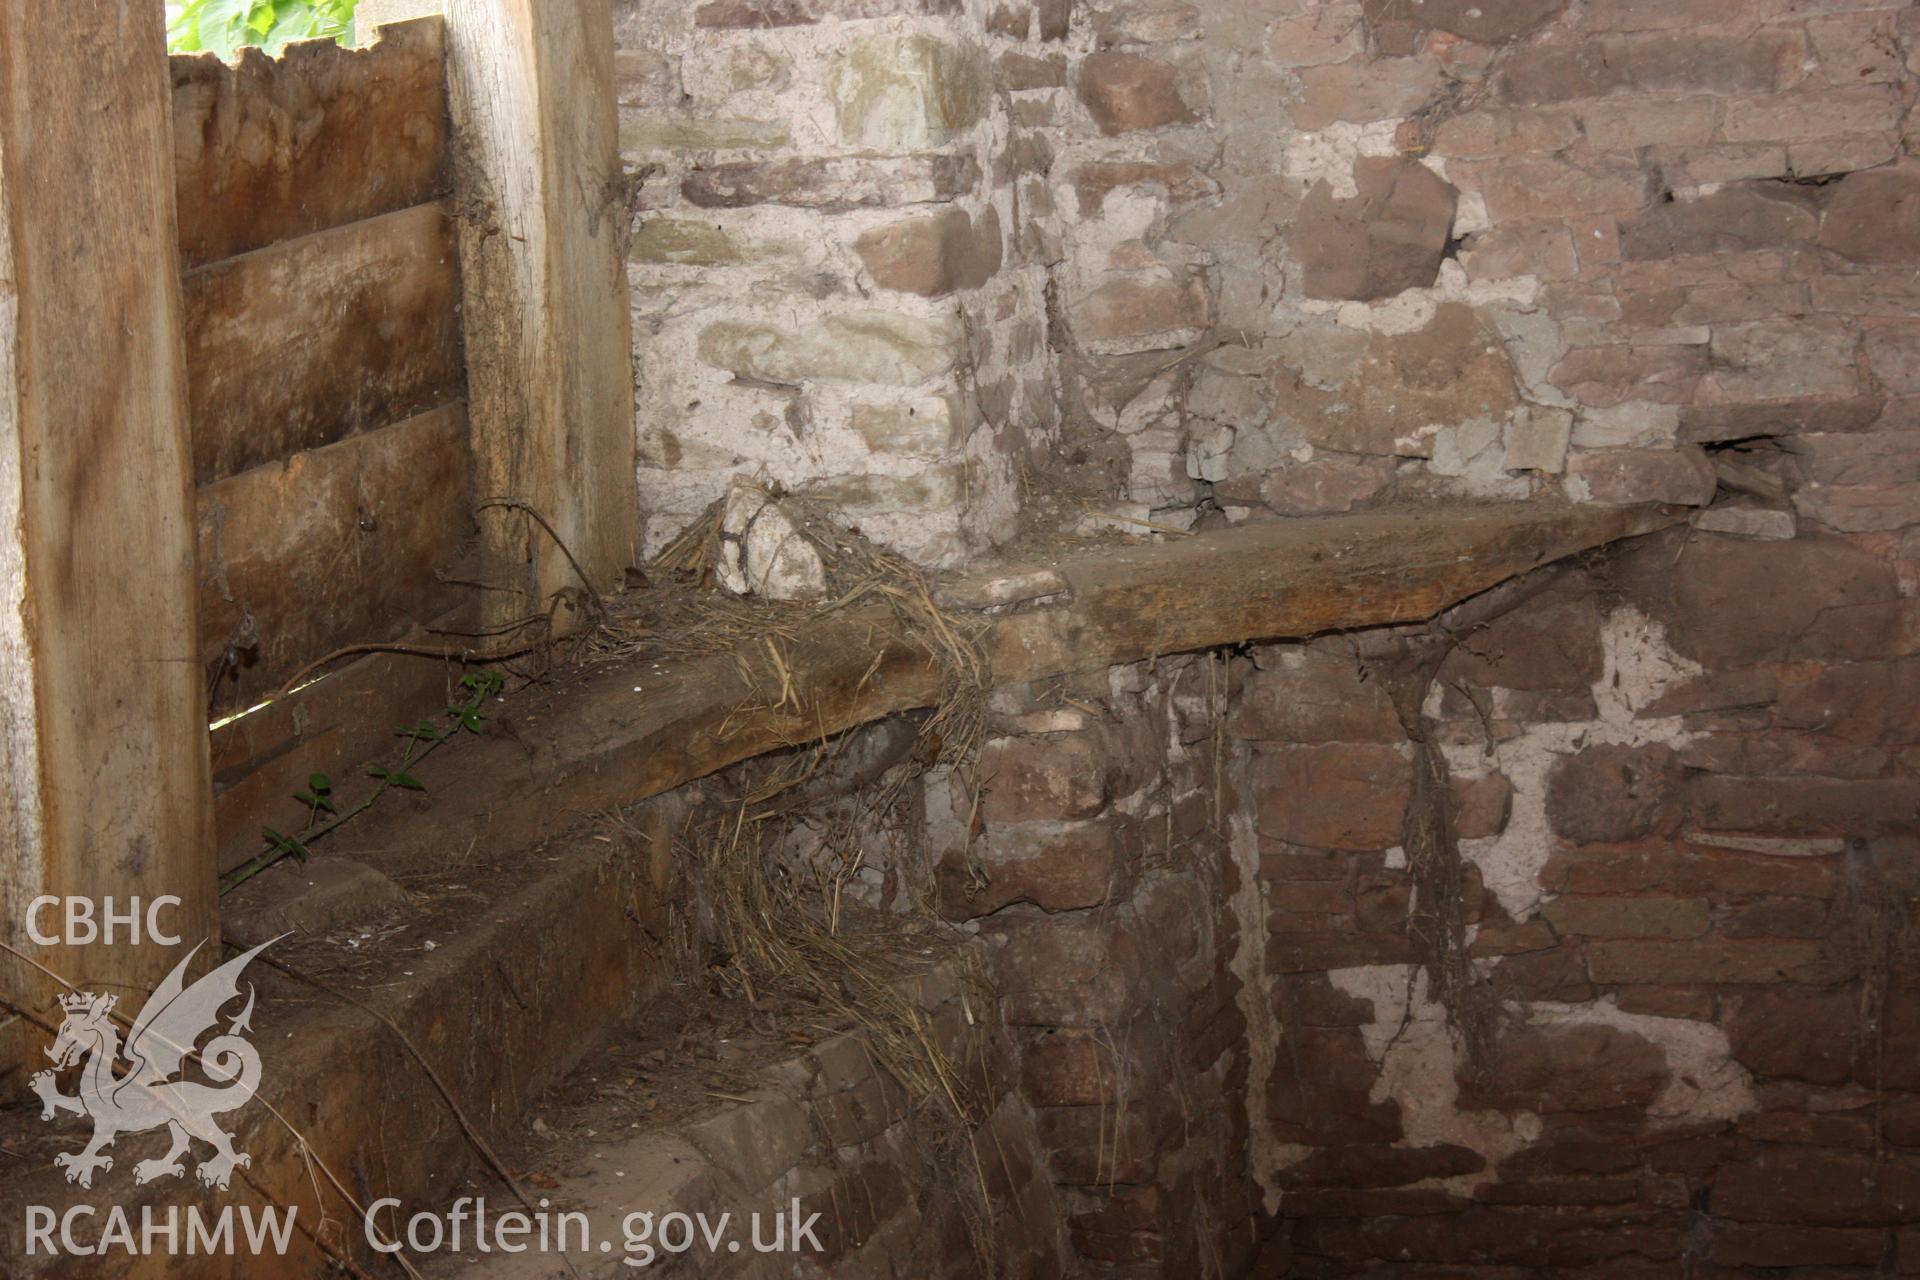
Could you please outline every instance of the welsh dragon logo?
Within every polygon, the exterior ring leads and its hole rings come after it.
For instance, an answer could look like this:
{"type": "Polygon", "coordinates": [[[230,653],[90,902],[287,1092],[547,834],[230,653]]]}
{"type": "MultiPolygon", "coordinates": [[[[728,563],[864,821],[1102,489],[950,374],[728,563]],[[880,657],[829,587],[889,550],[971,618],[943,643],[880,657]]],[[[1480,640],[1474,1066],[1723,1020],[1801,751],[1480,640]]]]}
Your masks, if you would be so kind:
{"type": "Polygon", "coordinates": [[[124,1051],[111,1013],[117,997],[81,993],[61,997],[65,1018],[48,1053],[56,1067],[38,1072],[29,1083],[43,1103],[42,1120],[52,1120],[59,1111],[90,1117],[96,1128],[84,1150],[54,1156],[69,1181],[90,1188],[95,1170],[111,1170],[114,1161],[103,1153],[119,1135],[166,1127],[172,1144],[164,1156],[139,1162],[133,1170],[136,1184],[185,1173],[184,1159],[194,1138],[213,1146],[216,1154],[199,1162],[195,1172],[202,1183],[226,1190],[234,1168],[250,1166],[251,1157],[234,1149],[232,1138],[215,1123],[215,1116],[238,1109],[254,1096],[261,1078],[260,1054],[242,1034],[249,1031],[255,996],[249,984],[245,1008],[194,1056],[213,1085],[173,1079],[203,1033],[217,1026],[221,1008],[239,996],[240,973],[275,938],[242,954],[187,987],[183,977],[198,944],[153,992],[130,1028],[124,1051]],[[85,1059],[77,1095],[58,1093],[55,1074],[85,1059]]]}

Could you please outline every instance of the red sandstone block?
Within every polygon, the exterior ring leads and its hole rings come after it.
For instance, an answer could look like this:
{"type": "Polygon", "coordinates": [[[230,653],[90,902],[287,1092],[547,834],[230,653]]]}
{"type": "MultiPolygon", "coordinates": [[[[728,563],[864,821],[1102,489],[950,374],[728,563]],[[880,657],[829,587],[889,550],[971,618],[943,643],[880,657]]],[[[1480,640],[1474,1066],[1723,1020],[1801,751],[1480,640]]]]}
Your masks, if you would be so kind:
{"type": "Polygon", "coordinates": [[[1521,275],[1533,275],[1545,280],[1566,280],[1580,273],[1580,261],[1572,234],[1566,223],[1558,221],[1503,224],[1474,235],[1459,257],[1471,280],[1495,279],[1521,275]]]}
{"type": "Polygon", "coordinates": [[[1686,147],[1655,147],[1648,153],[1647,160],[1658,169],[1671,189],[1683,189],[1715,184],[1786,176],[1791,173],[1787,149],[1783,144],[1764,143],[1723,143],[1686,147]]]}
{"type": "Polygon", "coordinates": [[[1713,1224],[1712,1259],[1721,1265],[1741,1267],[1836,1266],[1877,1266],[1886,1255],[1889,1241],[1886,1231],[1866,1229],[1796,1227],[1722,1222],[1713,1224]]]}
{"type": "Polygon", "coordinates": [[[1121,1022],[1136,999],[1134,987],[1143,964],[1139,944],[1129,924],[1075,916],[1057,919],[1000,917],[990,923],[991,933],[1004,943],[993,956],[1006,1021],[1016,1025],[1097,1027],[1121,1022]]]}
{"type": "Polygon", "coordinates": [[[1344,744],[1338,745],[1264,748],[1255,754],[1252,771],[1259,828],[1264,836],[1316,848],[1371,850],[1389,848],[1400,842],[1411,782],[1411,764],[1402,750],[1384,745],[1344,744]]]}
{"type": "Polygon", "coordinates": [[[1802,992],[1798,990],[1773,990],[1738,996],[1727,1010],[1726,1030],[1736,1061],[1759,1076],[1835,1085],[1853,1075],[1853,1060],[1859,1049],[1855,1024],[1859,1019],[1859,1003],[1851,992],[1802,992]]]}
{"type": "Polygon", "coordinates": [[[1608,99],[1573,104],[1589,143],[1601,151],[1630,151],[1647,145],[1683,145],[1704,144],[1714,137],[1719,105],[1712,97],[1693,98],[1644,98],[1608,99]]]}
{"type": "Polygon", "coordinates": [[[1618,989],[1616,1003],[1621,1012],[1705,1022],[1716,1021],[1717,1009],[1714,991],[1693,987],[1627,985],[1618,989]]]}
{"type": "Polygon", "coordinates": [[[1680,405],[1689,402],[1710,364],[1705,345],[1635,345],[1622,343],[1573,349],[1551,368],[1548,378],[1574,399],[1592,407],[1610,407],[1630,400],[1680,405]]]}
{"type": "Polygon", "coordinates": [[[1373,58],[1357,57],[1340,64],[1303,68],[1299,73],[1303,97],[1294,109],[1294,124],[1302,130],[1321,130],[1337,122],[1369,122],[1407,116],[1427,102],[1442,85],[1442,71],[1436,59],[1407,57],[1373,58]]]}
{"type": "Polygon", "coordinates": [[[1570,111],[1562,109],[1506,108],[1495,107],[1449,116],[1436,128],[1431,149],[1435,155],[1461,159],[1475,159],[1531,153],[1553,153],[1573,144],[1580,137],[1579,119],[1570,111]]]}
{"type": "Polygon", "coordinates": [[[1315,650],[1303,650],[1278,665],[1258,670],[1242,685],[1238,702],[1228,719],[1227,732],[1237,738],[1298,744],[1333,741],[1391,743],[1405,742],[1406,735],[1382,681],[1366,678],[1355,661],[1315,650]]]}
{"type": "Polygon", "coordinates": [[[972,863],[961,850],[950,850],[939,862],[937,878],[940,911],[950,920],[966,920],[990,915],[1015,903],[1028,903],[1050,912],[1091,908],[1125,896],[1132,884],[1132,866],[1137,852],[1137,834],[1108,817],[1077,823],[993,824],[974,845],[972,863]],[[977,883],[976,874],[985,876],[985,883],[977,883]]]}
{"type": "Polygon", "coordinates": [[[1875,1125],[1866,1114],[1812,1113],[1800,1110],[1772,1110],[1745,1115],[1736,1123],[1736,1132],[1741,1136],[1760,1141],[1790,1143],[1794,1145],[1860,1150],[1872,1149],[1876,1144],[1875,1125]]]}
{"type": "Polygon", "coordinates": [[[1783,727],[1810,730],[1839,740],[1864,744],[1905,745],[1920,741],[1920,662],[1906,661],[1838,665],[1819,671],[1812,679],[1788,684],[1782,689],[1774,718],[1783,727]]]}
{"type": "Polygon", "coordinates": [[[1103,51],[1084,58],[1079,68],[1079,96],[1103,134],[1114,135],[1196,122],[1200,117],[1183,90],[1181,70],[1170,64],[1130,53],[1103,51]]]}
{"type": "Polygon", "coordinates": [[[1132,1101],[1125,1106],[1042,1108],[1036,1111],[1036,1125],[1042,1145],[1047,1149],[1055,1181],[1072,1186],[1092,1187],[1152,1182],[1169,1139],[1179,1132],[1180,1115],[1173,1097],[1164,1091],[1152,1100],[1132,1101]]]}
{"type": "Polygon", "coordinates": [[[1502,161],[1469,161],[1450,167],[1450,173],[1463,189],[1480,191],[1495,222],[1637,211],[1647,203],[1651,195],[1652,175],[1635,161],[1616,157],[1596,156],[1580,160],[1542,156],[1525,156],[1502,161]]]}
{"type": "Polygon", "coordinates": [[[1789,836],[1904,834],[1920,830],[1920,781],[1903,778],[1859,780],[1716,777],[1708,775],[1690,779],[1688,789],[1694,823],[1703,830],[1789,836]]]}
{"type": "Polygon", "coordinates": [[[1111,1043],[1105,1033],[1088,1030],[1054,1029],[1027,1044],[1021,1059],[1021,1092],[1033,1106],[1112,1105],[1119,1097],[1111,1043]]]}
{"type": "Polygon", "coordinates": [[[1278,1171],[1277,1182],[1287,1191],[1334,1187],[1369,1189],[1404,1186],[1431,1178],[1445,1178],[1475,1173],[1485,1168],[1486,1161],[1478,1152],[1452,1143],[1421,1147],[1406,1147],[1366,1145],[1336,1147],[1317,1150],[1278,1171]]]}
{"type": "Polygon", "coordinates": [[[1352,1030],[1303,1027],[1289,1034],[1289,1051],[1279,1054],[1267,1086],[1268,1116],[1273,1136],[1282,1142],[1305,1145],[1392,1144],[1402,1138],[1399,1103],[1374,1103],[1369,1096],[1379,1068],[1367,1056],[1360,1034],[1352,1030]]]}
{"type": "Polygon", "coordinates": [[[867,231],[859,237],[854,246],[870,276],[880,288],[934,298],[981,287],[999,272],[1003,258],[1003,235],[998,213],[990,206],[976,218],[961,209],[949,209],[930,216],[908,218],[867,231]]]}
{"type": "Polygon", "coordinates": [[[1476,779],[1455,776],[1452,783],[1455,805],[1455,835],[1462,839],[1481,839],[1498,835],[1505,829],[1511,809],[1512,787],[1508,779],[1500,773],[1491,773],[1476,779]]]}
{"type": "Polygon", "coordinates": [[[1610,505],[1653,503],[1702,507],[1710,503],[1717,489],[1717,477],[1711,464],[1697,447],[1681,445],[1670,449],[1616,449],[1573,453],[1568,462],[1568,488],[1577,499],[1610,505]]]}
{"type": "Polygon", "coordinates": [[[1087,729],[1061,733],[994,739],[981,748],[977,769],[982,782],[980,813],[987,822],[1061,821],[1096,817],[1108,800],[1108,751],[1103,736],[1087,729]]]}
{"type": "Polygon", "coordinates": [[[1724,985],[1770,985],[1782,983],[1825,985],[1846,980],[1854,970],[1854,961],[1825,942],[1790,940],[1720,942],[1709,940],[1679,941],[1608,941],[1590,942],[1586,948],[1589,971],[1594,981],[1603,984],[1706,983],[1724,985]]]}
{"type": "Polygon", "coordinates": [[[1789,542],[1774,543],[1713,536],[1690,538],[1685,557],[1649,555],[1628,561],[1622,571],[1635,578],[1634,599],[1666,625],[1668,641],[1683,654],[1714,670],[1788,659],[1797,640],[1827,609],[1898,599],[1899,592],[1894,573],[1885,560],[1834,536],[1804,535],[1789,542]]]}
{"type": "Polygon", "coordinates": [[[1670,833],[1677,829],[1683,815],[1681,805],[1684,777],[1674,750],[1658,743],[1641,747],[1594,746],[1559,759],[1554,765],[1548,779],[1547,813],[1554,830],[1569,839],[1587,843],[1631,841],[1655,832],[1670,833]]]}
{"type": "Polygon", "coordinates": [[[1578,946],[1564,945],[1547,950],[1532,951],[1503,958],[1494,967],[1490,979],[1496,992],[1503,1000],[1544,1001],[1579,1003],[1594,999],[1596,992],[1587,975],[1578,946]]]}
{"type": "Polygon", "coordinates": [[[1268,939],[1266,954],[1267,969],[1273,973],[1294,973],[1415,962],[1422,958],[1417,947],[1403,928],[1390,932],[1366,934],[1358,932],[1349,924],[1342,927],[1332,927],[1323,932],[1310,932],[1303,928],[1285,927],[1268,939]]]}
{"type": "Polygon", "coordinates": [[[1559,1206],[1587,1206],[1629,1204],[1641,1198],[1641,1178],[1629,1176],[1542,1179],[1508,1182],[1494,1182],[1477,1189],[1474,1198],[1488,1204],[1559,1206]]]}
{"type": "Polygon", "coordinates": [[[1495,1042],[1484,1070],[1461,1068],[1459,1106],[1467,1110],[1531,1111],[1538,1113],[1601,1111],[1622,1107],[1643,1107],[1656,1098],[1671,1078],[1662,1048],[1642,1036],[1603,1025],[1570,1026],[1521,1028],[1507,1032],[1495,1042]]]}
{"type": "Polygon", "coordinates": [[[1721,1170],[1708,1206],[1714,1215],[1742,1222],[1836,1226],[1904,1225],[1911,1222],[1920,1202],[1920,1159],[1879,1157],[1784,1146],[1768,1149],[1753,1160],[1721,1170]]]}
{"type": "Polygon", "coordinates": [[[1279,515],[1312,515],[1345,513],[1370,502],[1389,489],[1394,476],[1391,459],[1352,457],[1323,453],[1304,463],[1293,463],[1266,474],[1259,486],[1260,501],[1279,515]]]}
{"type": "Polygon", "coordinates": [[[1165,1192],[1158,1186],[1151,1185],[1078,1193],[1076,1199],[1087,1208],[1068,1217],[1068,1226],[1074,1249],[1081,1257],[1114,1264],[1157,1262],[1163,1257],[1166,1220],[1165,1192]]]}
{"type": "Polygon", "coordinates": [[[1875,85],[1836,89],[1807,90],[1792,95],[1758,98],[1734,98],[1723,103],[1722,139],[1731,143],[1779,143],[1896,131],[1902,110],[1900,96],[1892,87],[1875,85]]]}
{"type": "Polygon", "coordinates": [[[1836,871],[1831,858],[1790,858],[1713,848],[1703,836],[1691,844],[1648,843],[1640,847],[1610,851],[1556,851],[1540,875],[1540,882],[1548,891],[1596,894],[1666,893],[1671,894],[1774,894],[1829,899],[1837,892],[1836,871]]]}
{"type": "Polygon", "coordinates": [[[1721,95],[1771,92],[1791,85],[1799,79],[1807,41],[1800,31],[1775,28],[1748,35],[1684,32],[1614,35],[1535,44],[1514,50],[1496,81],[1506,101],[1522,104],[1556,103],[1620,93],[1685,93],[1721,95]]]}
{"type": "Polygon", "coordinates": [[[1561,934],[1595,938],[1694,938],[1706,933],[1713,921],[1709,903],[1703,899],[1620,897],[1562,897],[1548,903],[1544,914],[1561,934]]]}
{"type": "Polygon", "coordinates": [[[690,204],[705,208],[734,208],[771,204],[833,212],[953,199],[973,192],[982,177],[976,160],[966,155],[918,155],[887,158],[857,157],[808,157],[715,164],[691,173],[682,182],[682,194],[690,204]]]}
{"type": "Polygon", "coordinates": [[[1773,897],[1746,906],[1724,910],[1719,923],[1719,933],[1731,939],[1774,938],[1816,938],[1825,936],[1832,931],[1833,923],[1828,905],[1817,898],[1773,897]]]}
{"type": "Polygon", "coordinates": [[[1584,29],[1599,32],[1640,32],[1692,27],[1710,27],[1742,17],[1754,20],[1759,16],[1751,12],[1751,6],[1742,6],[1739,0],[1588,0],[1583,13],[1584,29]]]}

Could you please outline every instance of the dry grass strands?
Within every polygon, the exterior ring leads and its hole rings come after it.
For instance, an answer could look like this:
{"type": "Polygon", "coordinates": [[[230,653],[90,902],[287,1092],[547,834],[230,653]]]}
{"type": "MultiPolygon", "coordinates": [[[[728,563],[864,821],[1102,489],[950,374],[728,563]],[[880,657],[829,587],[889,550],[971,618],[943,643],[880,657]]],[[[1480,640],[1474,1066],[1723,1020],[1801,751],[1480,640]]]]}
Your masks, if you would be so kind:
{"type": "MultiPolygon", "coordinates": [[[[718,502],[658,554],[645,570],[646,585],[609,601],[604,623],[582,644],[584,661],[691,659],[739,650],[748,645],[765,648],[781,666],[781,646],[793,641],[809,620],[879,604],[889,606],[899,632],[929,654],[943,675],[941,697],[923,731],[929,759],[960,761],[970,758],[983,730],[985,689],[991,684],[981,643],[988,624],[984,618],[947,612],[935,603],[927,576],[907,559],[879,548],[857,531],[840,526],[823,507],[799,496],[777,496],[783,510],[819,555],[826,572],[828,594],[824,602],[804,603],[735,595],[716,586],[713,572],[719,554],[724,501],[718,502]]],[[[797,705],[790,681],[777,706],[797,705]]]]}
{"type": "Polygon", "coordinates": [[[708,963],[721,979],[756,1007],[778,996],[818,1008],[831,1022],[856,1028],[876,1067],[898,1083],[906,1096],[908,1130],[942,1192],[958,1203],[983,1270],[992,1275],[995,1241],[985,1165],[974,1136],[987,1121],[992,1101],[976,1036],[969,1035],[957,1055],[946,1046],[918,996],[919,979],[941,967],[961,973],[970,1026],[992,1005],[976,960],[959,932],[938,919],[923,900],[886,910],[855,901],[847,889],[876,839],[885,840],[892,863],[903,868],[925,858],[925,834],[917,813],[919,766],[900,766],[882,783],[845,800],[788,800],[837,749],[825,744],[784,759],[750,784],[734,805],[687,832],[683,855],[695,876],[715,946],[708,963]]]}
{"type": "Polygon", "coordinates": [[[992,1006],[976,957],[922,896],[881,909],[859,900],[851,885],[878,840],[900,881],[930,888],[932,880],[918,788],[926,768],[943,763],[965,777],[984,732],[989,673],[981,645],[986,621],[943,611],[919,568],[836,523],[823,508],[798,497],[777,495],[784,513],[818,553],[826,572],[826,600],[805,604],[737,596],[714,585],[724,503],[716,503],[647,565],[644,586],[611,600],[603,624],[584,644],[585,660],[675,660],[732,652],[765,709],[810,717],[804,676],[790,668],[785,654],[810,620],[885,605],[895,631],[927,654],[941,674],[941,696],[920,727],[912,760],[850,797],[820,799],[803,787],[844,748],[847,739],[827,740],[743,768],[735,802],[682,831],[681,863],[692,871],[699,915],[714,944],[709,968],[756,1008],[776,996],[801,1002],[858,1031],[878,1068],[900,1085],[908,1100],[908,1131],[936,1179],[961,1210],[985,1276],[994,1273],[994,1232],[985,1163],[975,1136],[986,1123],[992,1096],[976,1035],[952,1053],[917,997],[920,978],[942,966],[961,973],[970,1025],[992,1006]],[[757,685],[743,664],[747,653],[770,665],[772,678],[757,685]]]}

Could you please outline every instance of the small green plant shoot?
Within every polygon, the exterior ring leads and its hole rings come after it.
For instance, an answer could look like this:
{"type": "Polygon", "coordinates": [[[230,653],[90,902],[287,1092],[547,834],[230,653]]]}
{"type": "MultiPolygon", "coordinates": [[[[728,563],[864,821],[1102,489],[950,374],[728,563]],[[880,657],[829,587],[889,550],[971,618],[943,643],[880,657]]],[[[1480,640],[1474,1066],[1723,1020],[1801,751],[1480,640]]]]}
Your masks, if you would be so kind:
{"type": "Polygon", "coordinates": [[[408,770],[444,742],[463,731],[478,734],[486,720],[482,712],[486,700],[500,692],[505,682],[503,675],[489,670],[466,674],[459,683],[469,696],[465,700],[449,704],[439,718],[429,716],[397,733],[406,743],[393,763],[368,763],[362,772],[376,784],[354,807],[341,812],[334,799],[335,783],[326,773],[310,773],[305,789],[293,793],[293,798],[307,808],[307,823],[297,834],[289,835],[269,826],[262,829],[264,847],[258,855],[222,878],[220,889],[222,896],[287,857],[304,862],[311,854],[310,845],[368,810],[390,789],[426,791],[425,785],[408,770]]]}
{"type": "Polygon", "coordinates": [[[256,45],[272,56],[292,41],[327,37],[344,42],[352,38],[354,13],[358,0],[188,0],[184,3],[168,6],[168,41],[172,52],[210,52],[229,59],[238,48],[256,45]]]}

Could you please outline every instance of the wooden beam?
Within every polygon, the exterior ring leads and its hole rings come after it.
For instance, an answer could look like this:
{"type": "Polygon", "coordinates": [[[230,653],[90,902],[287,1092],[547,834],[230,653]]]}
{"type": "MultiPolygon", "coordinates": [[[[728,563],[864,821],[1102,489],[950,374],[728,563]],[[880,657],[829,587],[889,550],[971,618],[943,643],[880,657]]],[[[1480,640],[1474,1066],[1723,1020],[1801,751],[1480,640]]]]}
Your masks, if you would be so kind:
{"type": "Polygon", "coordinates": [[[198,590],[202,664],[214,710],[223,715],[276,693],[299,669],[348,644],[394,641],[457,605],[467,590],[436,579],[436,571],[451,565],[471,535],[465,415],[457,401],[406,420],[242,473],[198,489],[198,590]]]}
{"type": "Polygon", "coordinates": [[[448,134],[442,21],[431,17],[384,27],[377,45],[349,50],[328,39],[289,45],[277,59],[249,47],[231,64],[212,54],[181,54],[170,59],[182,257],[190,268],[431,200],[445,190],[448,134]]]}
{"type": "Polygon", "coordinates": [[[457,253],[446,208],[436,201],[281,243],[188,272],[184,282],[189,393],[196,483],[206,485],[367,430],[384,427],[460,397],[463,384],[457,253]]]}
{"type": "MultiPolygon", "coordinates": [[[[130,997],[152,986],[185,951],[158,945],[35,946],[26,934],[27,905],[41,894],[127,901],[177,895],[184,905],[164,918],[189,944],[217,936],[205,708],[195,642],[193,523],[164,15],[157,4],[0,5],[0,321],[0,641],[0,938],[40,958],[84,988],[130,997]]],[[[44,1019],[50,989],[12,958],[0,953],[0,995],[44,1019]]]]}
{"type": "MultiPolygon", "coordinates": [[[[609,0],[450,0],[447,13],[449,97],[453,122],[476,498],[506,498],[529,504],[544,516],[598,591],[611,591],[634,558],[637,526],[631,324],[621,240],[627,212],[618,145],[609,0]]],[[[579,576],[556,541],[520,510],[482,512],[482,548],[494,562],[524,568],[522,593],[493,592],[484,622],[500,624],[548,611],[556,596],[580,591],[579,576]]],[[[578,609],[561,608],[556,621],[564,632],[583,619],[578,609]]]]}
{"type": "MultiPolygon", "coordinates": [[[[993,616],[984,641],[993,684],[1003,685],[1238,643],[1303,637],[1335,630],[1423,621],[1497,584],[1565,556],[1681,522],[1685,513],[1527,503],[1268,522],[1156,545],[1126,546],[1080,554],[1051,565],[1005,568],[942,588],[944,598],[996,603],[995,584],[1010,577],[1060,585],[1050,596],[993,616]]],[[[497,852],[549,838],[580,817],[657,795],[734,763],[935,702],[941,673],[884,606],[821,617],[784,646],[781,672],[758,640],[731,654],[676,664],[615,664],[506,711],[511,721],[497,736],[466,740],[433,756],[420,771],[433,803],[404,811],[396,807],[340,832],[341,849],[397,870],[436,865],[480,840],[497,852]],[[798,701],[778,711],[788,679],[798,701]]]]}

